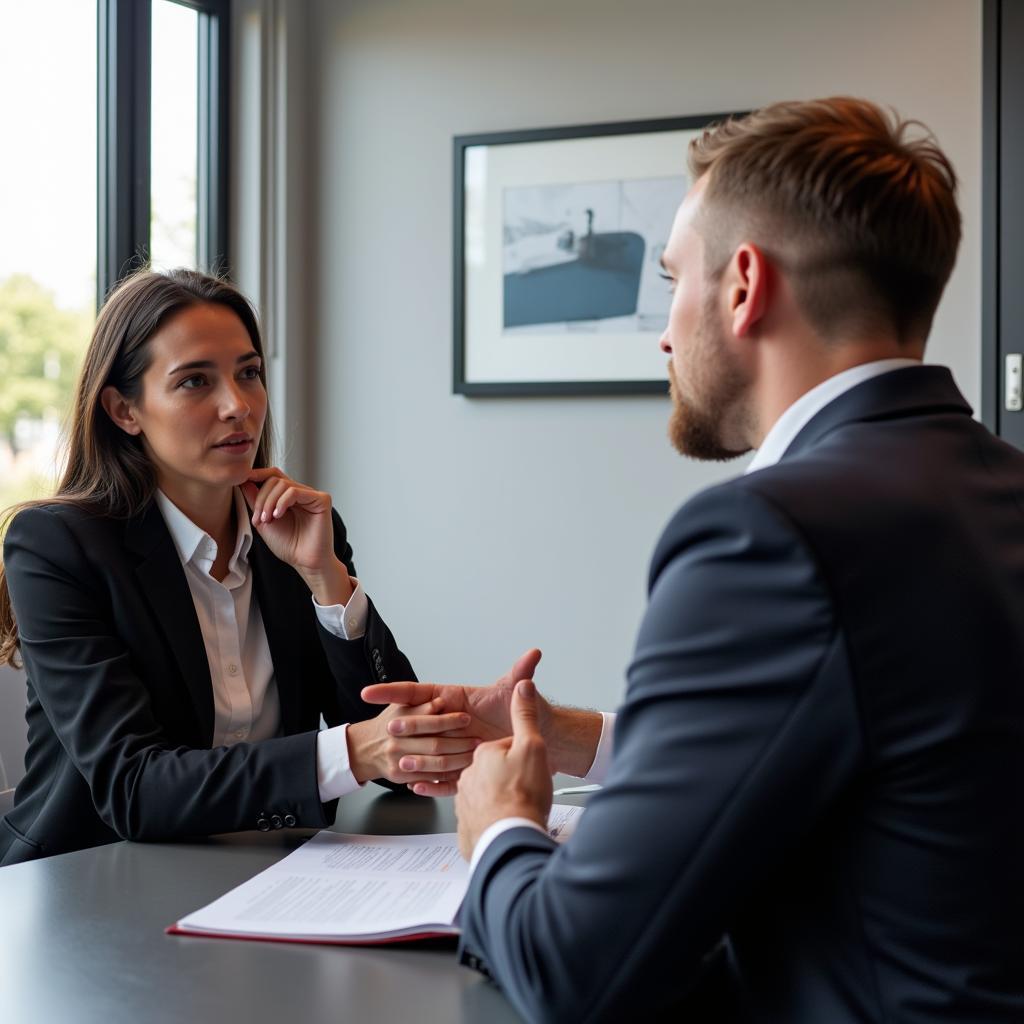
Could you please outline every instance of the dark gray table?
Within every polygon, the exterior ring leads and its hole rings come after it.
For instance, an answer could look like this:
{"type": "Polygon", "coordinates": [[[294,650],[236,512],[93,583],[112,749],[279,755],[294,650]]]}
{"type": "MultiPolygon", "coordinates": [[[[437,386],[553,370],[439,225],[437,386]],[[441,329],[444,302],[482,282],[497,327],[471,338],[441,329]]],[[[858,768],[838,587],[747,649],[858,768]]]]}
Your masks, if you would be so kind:
{"type": "MultiPolygon", "coordinates": [[[[167,936],[164,928],[280,859],[312,834],[312,830],[286,830],[215,837],[204,841],[170,844],[119,843],[0,869],[0,1020],[5,1024],[45,1024],[229,1022],[292,1024],[345,1021],[503,1024],[520,1020],[502,994],[476,973],[456,965],[453,941],[443,940],[425,946],[341,947],[167,936]]],[[[334,829],[342,832],[392,834],[456,831],[451,800],[433,801],[393,794],[371,784],[358,793],[342,799],[334,829]]]]}

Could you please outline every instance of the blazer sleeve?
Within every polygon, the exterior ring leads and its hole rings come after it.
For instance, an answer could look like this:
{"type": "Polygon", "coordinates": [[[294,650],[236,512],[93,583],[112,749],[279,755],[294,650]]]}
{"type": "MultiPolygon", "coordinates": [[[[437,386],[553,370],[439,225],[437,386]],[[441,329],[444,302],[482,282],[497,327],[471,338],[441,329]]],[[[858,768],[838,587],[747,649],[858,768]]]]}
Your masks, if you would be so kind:
{"type": "MultiPolygon", "coordinates": [[[[335,687],[323,699],[323,716],[328,725],[365,720],[379,714],[382,709],[380,705],[365,704],[358,695],[362,687],[373,683],[392,681],[413,681],[417,679],[409,660],[399,647],[391,631],[372,601],[368,599],[368,614],[364,636],[354,640],[347,640],[337,636],[317,623],[320,640],[329,664],[335,687]]],[[[352,548],[348,541],[346,527],[335,509],[332,513],[334,524],[335,554],[345,565],[350,575],[356,577],[352,548]]]]}
{"type": "Polygon", "coordinates": [[[113,619],[109,598],[94,584],[95,572],[64,517],[52,509],[36,507],[22,512],[12,520],[4,544],[4,562],[20,636],[21,652],[34,692],[69,759],[88,785],[98,815],[117,834],[126,839],[157,840],[256,828],[258,820],[268,815],[293,816],[301,826],[322,827],[330,823],[319,800],[315,763],[315,732],[208,750],[171,743],[113,619]]]}
{"type": "Polygon", "coordinates": [[[522,1014],[531,1021],[624,1020],[681,999],[697,980],[703,961],[727,929],[736,910],[813,825],[854,772],[864,750],[842,634],[813,558],[790,523],[762,497],[728,484],[693,499],[669,525],[654,555],[648,604],[628,676],[627,698],[617,721],[613,764],[605,788],[592,799],[575,835],[561,848],[531,830],[509,830],[490,845],[474,872],[461,915],[463,960],[493,976],[522,1014]]]}

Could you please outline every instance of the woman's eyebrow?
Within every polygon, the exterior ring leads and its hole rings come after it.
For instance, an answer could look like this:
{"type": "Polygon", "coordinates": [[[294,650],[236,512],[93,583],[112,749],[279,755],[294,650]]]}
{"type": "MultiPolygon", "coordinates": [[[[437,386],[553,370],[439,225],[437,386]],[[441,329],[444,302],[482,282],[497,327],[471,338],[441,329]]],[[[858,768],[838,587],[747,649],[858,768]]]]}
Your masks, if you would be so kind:
{"type": "MultiPolygon", "coordinates": [[[[200,369],[211,369],[216,368],[216,363],[211,360],[198,360],[177,365],[168,371],[168,375],[172,375],[185,370],[200,369]]],[[[251,360],[260,358],[259,353],[252,349],[251,351],[238,357],[235,364],[240,364],[251,360]]]]}

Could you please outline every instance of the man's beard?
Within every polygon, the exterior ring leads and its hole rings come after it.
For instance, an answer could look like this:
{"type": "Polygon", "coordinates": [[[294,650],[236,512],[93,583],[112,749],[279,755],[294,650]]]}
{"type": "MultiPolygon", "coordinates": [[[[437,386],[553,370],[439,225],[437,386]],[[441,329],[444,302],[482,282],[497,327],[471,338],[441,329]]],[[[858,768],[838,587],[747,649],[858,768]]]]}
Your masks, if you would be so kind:
{"type": "Polygon", "coordinates": [[[741,416],[740,399],[749,386],[746,376],[726,347],[715,319],[713,299],[704,304],[696,336],[691,347],[688,376],[691,391],[696,393],[694,398],[684,399],[671,362],[668,367],[673,409],[668,428],[670,441],[681,454],[701,460],[727,461],[744,454],[752,447],[730,447],[723,442],[726,416],[741,416]]]}

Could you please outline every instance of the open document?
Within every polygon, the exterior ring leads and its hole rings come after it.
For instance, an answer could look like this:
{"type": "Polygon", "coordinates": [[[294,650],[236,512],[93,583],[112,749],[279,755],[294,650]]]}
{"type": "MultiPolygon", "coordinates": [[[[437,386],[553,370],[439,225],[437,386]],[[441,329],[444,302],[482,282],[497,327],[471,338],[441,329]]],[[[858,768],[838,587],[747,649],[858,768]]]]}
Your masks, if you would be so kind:
{"type": "MultiPolygon", "coordinates": [[[[456,918],[468,885],[468,866],[460,855],[455,833],[401,836],[355,835],[321,831],[294,852],[203,908],[187,916],[168,929],[168,933],[244,938],[336,943],[377,943],[458,934],[456,918]]],[[[548,825],[550,834],[560,842],[571,834],[584,808],[567,805],[553,805],[548,825]]]]}

